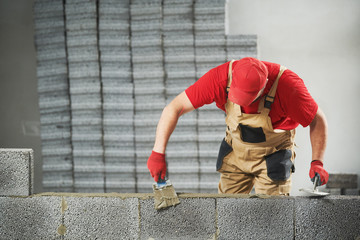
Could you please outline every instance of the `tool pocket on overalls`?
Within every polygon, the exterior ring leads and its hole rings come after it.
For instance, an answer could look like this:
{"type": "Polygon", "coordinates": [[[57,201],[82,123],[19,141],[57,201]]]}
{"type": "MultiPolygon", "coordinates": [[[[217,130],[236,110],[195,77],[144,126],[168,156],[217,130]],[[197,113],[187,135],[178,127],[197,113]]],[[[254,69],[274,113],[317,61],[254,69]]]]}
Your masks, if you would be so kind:
{"type": "Polygon", "coordinates": [[[292,155],[292,151],[288,149],[283,149],[285,150],[280,150],[267,156],[265,156],[267,168],[267,176],[274,181],[285,181],[285,180],[289,179],[291,171],[293,167],[293,163],[291,160],[292,155]]]}
{"type": "Polygon", "coordinates": [[[238,128],[239,127],[240,128],[241,136],[242,141],[250,143],[258,143],[265,142],[266,140],[266,138],[262,128],[260,127],[255,128],[247,125],[239,124],[238,128]]]}
{"type": "Polygon", "coordinates": [[[225,138],[224,138],[221,144],[218,156],[216,165],[216,169],[217,171],[220,170],[223,164],[223,160],[229,153],[233,151],[233,149],[225,140],[225,138]]]}

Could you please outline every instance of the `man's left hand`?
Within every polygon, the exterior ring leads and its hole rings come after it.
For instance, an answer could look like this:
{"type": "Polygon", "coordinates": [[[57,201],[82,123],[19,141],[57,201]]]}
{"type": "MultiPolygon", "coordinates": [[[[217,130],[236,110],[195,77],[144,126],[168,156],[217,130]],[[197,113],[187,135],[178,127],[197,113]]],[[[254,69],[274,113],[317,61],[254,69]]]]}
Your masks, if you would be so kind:
{"type": "Polygon", "coordinates": [[[326,184],[328,182],[329,176],[328,172],[323,168],[323,164],[322,162],[318,160],[315,160],[311,162],[311,167],[309,172],[309,176],[310,176],[312,182],[314,182],[316,173],[318,173],[320,176],[320,181],[319,186],[326,184]]]}

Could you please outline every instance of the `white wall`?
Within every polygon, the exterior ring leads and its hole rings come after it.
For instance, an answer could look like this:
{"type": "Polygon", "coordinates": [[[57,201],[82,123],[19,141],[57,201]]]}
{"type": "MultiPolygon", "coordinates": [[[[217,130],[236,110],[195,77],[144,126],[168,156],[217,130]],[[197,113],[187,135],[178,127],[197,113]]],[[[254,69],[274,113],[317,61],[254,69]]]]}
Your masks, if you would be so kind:
{"type": "MultiPolygon", "coordinates": [[[[360,129],[360,98],[359,93],[360,85],[360,0],[304,0],[300,1],[278,0],[265,1],[261,0],[228,0],[227,7],[227,30],[229,35],[236,34],[258,34],[259,59],[281,64],[296,72],[304,81],[309,91],[327,116],[329,127],[328,145],[325,157],[325,169],[331,173],[357,173],[360,177],[360,158],[358,154],[360,129]]],[[[311,158],[311,147],[309,139],[309,129],[298,126],[296,140],[297,146],[296,173],[293,177],[293,184],[292,195],[300,195],[298,188],[311,186],[308,174],[311,158]]]]}

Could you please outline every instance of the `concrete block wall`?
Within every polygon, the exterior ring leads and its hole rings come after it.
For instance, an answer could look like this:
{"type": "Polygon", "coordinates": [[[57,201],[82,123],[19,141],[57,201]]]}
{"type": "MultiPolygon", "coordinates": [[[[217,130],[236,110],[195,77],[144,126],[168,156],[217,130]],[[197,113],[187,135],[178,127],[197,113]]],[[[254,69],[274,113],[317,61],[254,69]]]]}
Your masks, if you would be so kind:
{"type": "Polygon", "coordinates": [[[323,239],[358,239],[360,235],[360,196],[331,196],[323,198],[291,197],[269,197],[242,195],[196,194],[179,194],[181,204],[158,212],[154,207],[153,194],[88,194],[44,193],[27,197],[0,197],[0,239],[205,239],[323,239]]]}
{"type": "MultiPolygon", "coordinates": [[[[225,0],[127,0],[123,1],[111,0],[65,0],[61,1],[45,0],[35,0],[34,11],[36,33],[35,37],[38,57],[38,70],[43,152],[42,150],[44,175],[43,186],[45,191],[70,192],[148,192],[153,181],[145,164],[153,146],[157,122],[165,105],[209,70],[231,59],[257,55],[257,39],[255,35],[225,36],[225,0]]],[[[217,152],[225,131],[224,113],[214,105],[209,105],[181,117],[168,145],[167,154],[169,177],[181,192],[217,192],[218,176],[215,170],[217,152]]]]}
{"type": "Polygon", "coordinates": [[[327,196],[323,198],[299,197],[281,197],[261,195],[223,194],[199,193],[179,193],[180,204],[169,208],[158,211],[154,207],[154,195],[149,193],[53,193],[49,192],[32,195],[33,177],[33,151],[29,149],[0,149],[0,239],[358,239],[360,235],[360,196],[327,196]]]}

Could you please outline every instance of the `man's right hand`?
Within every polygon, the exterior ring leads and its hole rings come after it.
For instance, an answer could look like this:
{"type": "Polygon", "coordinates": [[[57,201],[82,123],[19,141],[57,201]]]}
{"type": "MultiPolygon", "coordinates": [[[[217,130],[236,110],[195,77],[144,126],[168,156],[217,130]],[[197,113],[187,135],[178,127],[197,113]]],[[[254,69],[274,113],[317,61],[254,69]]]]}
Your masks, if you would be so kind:
{"type": "Polygon", "coordinates": [[[165,158],[165,154],[160,153],[153,151],[152,152],[149,158],[148,157],[147,166],[148,168],[152,177],[154,178],[155,182],[158,182],[159,178],[160,175],[161,179],[165,179],[166,171],[167,170],[165,158]]]}

